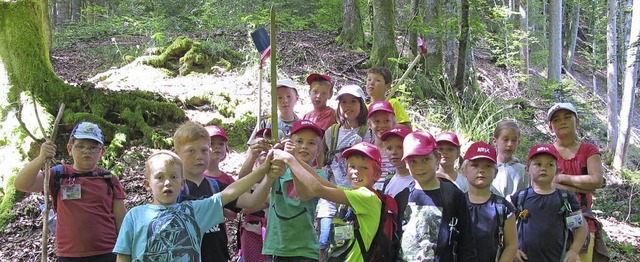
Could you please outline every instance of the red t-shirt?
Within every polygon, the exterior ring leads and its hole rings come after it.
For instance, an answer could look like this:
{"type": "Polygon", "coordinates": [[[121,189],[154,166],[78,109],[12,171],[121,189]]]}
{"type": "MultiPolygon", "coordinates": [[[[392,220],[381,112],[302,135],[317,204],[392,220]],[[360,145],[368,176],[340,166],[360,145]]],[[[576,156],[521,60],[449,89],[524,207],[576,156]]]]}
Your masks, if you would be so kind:
{"type": "MultiPolygon", "coordinates": [[[[113,204],[113,199],[124,200],[125,194],[122,185],[114,174],[111,179],[113,186],[112,194],[108,194],[109,187],[102,177],[79,177],[74,179],[74,184],[81,186],[81,199],[63,200],[63,188],[70,183],[69,179],[64,179],[58,192],[57,203],[57,220],[56,229],[57,255],[61,257],[84,257],[112,253],[117,237],[113,204]]],[[[80,173],[71,165],[63,165],[64,174],[80,173]]],[[[49,185],[53,186],[53,169],[51,169],[52,177],[49,185]]],[[[101,168],[97,168],[93,171],[101,172],[101,168]]]]}
{"type": "Polygon", "coordinates": [[[335,123],[337,123],[336,120],[335,110],[328,106],[324,109],[319,111],[314,110],[304,115],[303,119],[311,121],[320,127],[324,130],[325,130],[335,123]]]}
{"type": "MultiPolygon", "coordinates": [[[[558,163],[559,173],[570,175],[584,175],[588,174],[587,169],[587,159],[592,156],[597,154],[599,155],[601,154],[598,148],[593,144],[585,142],[582,142],[578,150],[573,158],[569,159],[559,158],[558,163]]],[[[590,193],[586,194],[576,193],[576,198],[580,204],[583,211],[590,211],[592,205],[592,201],[593,195],[590,193]],[[582,199],[584,195],[585,200],[582,199]],[[586,205],[584,204],[586,199],[586,205]]],[[[588,220],[589,228],[591,232],[596,232],[596,227],[595,222],[589,219],[588,220]]]]}
{"type": "Polygon", "coordinates": [[[210,175],[206,170],[204,174],[207,177],[209,177],[214,179],[219,182],[221,182],[227,185],[227,186],[234,182],[235,182],[234,178],[226,173],[221,171],[221,175],[217,177],[215,176],[210,175]]]}

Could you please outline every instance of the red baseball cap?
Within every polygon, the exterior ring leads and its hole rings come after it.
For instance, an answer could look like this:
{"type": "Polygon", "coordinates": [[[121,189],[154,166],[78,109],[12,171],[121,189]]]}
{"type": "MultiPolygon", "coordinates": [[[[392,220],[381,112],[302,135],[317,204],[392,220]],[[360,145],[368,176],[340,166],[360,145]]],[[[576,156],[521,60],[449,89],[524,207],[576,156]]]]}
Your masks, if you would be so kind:
{"type": "Polygon", "coordinates": [[[491,160],[493,163],[497,163],[497,156],[496,149],[492,146],[484,142],[475,142],[469,147],[465,153],[464,158],[466,160],[474,160],[483,158],[491,160]]]}
{"type": "Polygon", "coordinates": [[[430,133],[426,131],[419,130],[411,133],[406,136],[403,142],[403,153],[402,162],[408,157],[413,156],[426,155],[430,154],[433,150],[438,148],[436,142],[434,138],[430,133]]]}
{"type": "Polygon", "coordinates": [[[291,130],[290,135],[292,135],[297,132],[303,129],[311,129],[316,132],[318,136],[323,137],[324,132],[323,131],[320,127],[311,121],[307,120],[299,120],[295,122],[294,123],[291,130]]]}
{"type": "Polygon", "coordinates": [[[370,104],[368,114],[368,118],[372,116],[374,113],[382,111],[391,113],[391,114],[395,115],[394,109],[393,108],[389,102],[385,100],[380,100],[374,102],[370,104]]]}
{"type": "Polygon", "coordinates": [[[383,141],[384,141],[391,136],[398,136],[404,139],[408,134],[412,132],[413,131],[409,128],[405,126],[401,125],[397,125],[389,130],[382,134],[381,139],[383,141]]]}
{"type": "Polygon", "coordinates": [[[328,81],[331,85],[331,87],[333,87],[333,83],[331,79],[328,75],[313,73],[314,74],[310,74],[306,79],[306,81],[309,85],[310,84],[314,81],[319,80],[324,80],[328,81]]]}
{"type": "Polygon", "coordinates": [[[266,136],[270,137],[271,133],[271,128],[261,128],[263,129],[259,129],[256,133],[256,138],[260,137],[264,137],[266,136]]]}
{"type": "Polygon", "coordinates": [[[528,155],[528,160],[539,154],[548,154],[552,156],[557,160],[558,159],[557,152],[553,146],[548,144],[540,144],[531,148],[528,155]]]}
{"type": "Polygon", "coordinates": [[[447,132],[442,132],[437,135],[436,136],[436,142],[448,142],[453,144],[458,147],[460,147],[460,143],[457,134],[453,132],[445,131],[447,132]]]}
{"type": "Polygon", "coordinates": [[[210,125],[205,127],[209,135],[209,137],[220,136],[224,138],[226,142],[227,140],[228,142],[228,138],[226,133],[224,129],[215,125],[210,125]]]}
{"type": "Polygon", "coordinates": [[[376,161],[377,164],[381,166],[382,159],[381,154],[377,146],[367,142],[361,142],[359,143],[354,145],[347,149],[342,152],[342,157],[347,158],[352,155],[356,153],[360,153],[364,154],[375,161],[376,161]]]}

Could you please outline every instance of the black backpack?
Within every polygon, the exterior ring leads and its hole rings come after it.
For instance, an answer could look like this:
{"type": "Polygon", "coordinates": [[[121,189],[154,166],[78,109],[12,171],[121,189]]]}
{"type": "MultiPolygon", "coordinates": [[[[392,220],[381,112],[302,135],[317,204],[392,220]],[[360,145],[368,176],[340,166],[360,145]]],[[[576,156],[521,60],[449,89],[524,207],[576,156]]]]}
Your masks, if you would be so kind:
{"type": "Polygon", "coordinates": [[[80,173],[65,174],[64,169],[62,165],[57,165],[52,167],[54,172],[54,176],[52,177],[53,183],[51,190],[52,202],[53,209],[57,212],[57,203],[58,193],[64,180],[71,178],[71,179],[81,177],[102,177],[106,184],[108,185],[106,194],[113,196],[113,190],[114,186],[112,182],[112,175],[110,171],[105,170],[101,170],[101,172],[94,172],[96,171],[80,173]]]}

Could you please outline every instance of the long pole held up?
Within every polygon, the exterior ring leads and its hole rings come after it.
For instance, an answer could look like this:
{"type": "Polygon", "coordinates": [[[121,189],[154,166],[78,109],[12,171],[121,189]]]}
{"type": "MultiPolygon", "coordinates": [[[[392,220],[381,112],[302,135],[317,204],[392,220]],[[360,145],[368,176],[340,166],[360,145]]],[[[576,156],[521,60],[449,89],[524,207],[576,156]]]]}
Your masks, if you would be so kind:
{"type": "Polygon", "coordinates": [[[276,34],[276,11],[274,6],[271,6],[270,13],[270,36],[271,54],[270,58],[271,64],[271,113],[271,131],[272,140],[277,141],[278,139],[278,125],[277,102],[277,71],[276,62],[277,57],[276,34]]]}
{"type": "Polygon", "coordinates": [[[386,98],[388,99],[393,97],[395,93],[399,88],[402,84],[405,79],[418,62],[422,56],[423,54],[427,52],[427,47],[426,42],[425,42],[419,37],[417,38],[418,46],[420,49],[419,53],[418,53],[414,59],[409,65],[405,72],[391,89],[388,94],[386,98]]]}
{"type": "MultiPolygon", "coordinates": [[[[50,207],[49,198],[49,190],[50,172],[52,159],[48,159],[45,164],[45,172],[43,185],[44,203],[43,218],[42,241],[42,248],[41,261],[46,262],[48,257],[48,223],[49,218],[48,216],[50,207]]],[[[66,104],[62,103],[59,109],[53,125],[53,130],[50,136],[49,141],[55,141],[55,138],[57,135],[58,126],[62,117],[66,104]]],[[[44,130],[42,130],[42,131],[44,135],[44,130]]],[[[56,201],[54,198],[52,201],[56,201]]]]}

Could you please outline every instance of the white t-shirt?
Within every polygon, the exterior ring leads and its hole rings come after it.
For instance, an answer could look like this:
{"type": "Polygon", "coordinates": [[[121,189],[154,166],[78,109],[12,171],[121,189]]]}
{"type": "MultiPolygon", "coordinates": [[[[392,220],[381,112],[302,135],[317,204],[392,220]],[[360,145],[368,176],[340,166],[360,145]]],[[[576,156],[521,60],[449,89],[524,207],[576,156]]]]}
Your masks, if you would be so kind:
{"type": "Polygon", "coordinates": [[[384,193],[394,197],[399,193],[410,185],[414,180],[412,176],[411,175],[403,176],[396,174],[390,180],[386,188],[384,193]]]}

